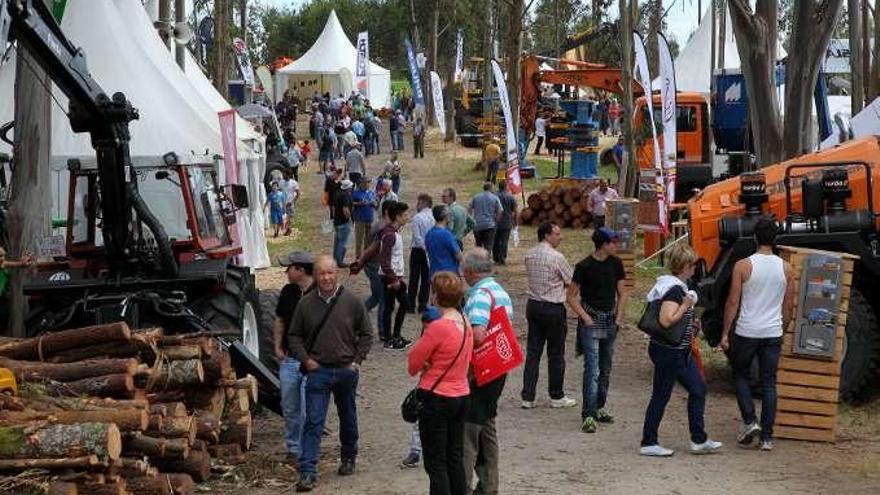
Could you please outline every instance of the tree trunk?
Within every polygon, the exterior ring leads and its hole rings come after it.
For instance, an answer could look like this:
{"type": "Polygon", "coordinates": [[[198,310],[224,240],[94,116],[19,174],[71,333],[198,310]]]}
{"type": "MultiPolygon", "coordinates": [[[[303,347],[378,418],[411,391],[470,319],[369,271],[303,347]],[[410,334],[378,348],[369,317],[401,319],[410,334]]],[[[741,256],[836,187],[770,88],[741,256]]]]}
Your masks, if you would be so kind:
{"type": "Polygon", "coordinates": [[[167,417],[163,419],[160,430],[148,430],[147,434],[151,436],[167,438],[177,438],[186,439],[189,444],[196,439],[197,426],[192,416],[185,416],[181,417],[167,417]]]}
{"type": "Polygon", "coordinates": [[[180,360],[201,359],[202,355],[201,348],[196,345],[183,345],[179,346],[165,347],[161,348],[162,356],[169,361],[180,360]]]}
{"type": "Polygon", "coordinates": [[[524,8],[523,0],[510,0],[509,20],[506,55],[507,61],[507,79],[511,116],[513,121],[509,123],[514,130],[513,134],[519,140],[519,134],[520,78],[520,69],[522,53],[522,44],[524,8]]]}
{"type": "MultiPolygon", "coordinates": [[[[634,103],[632,90],[623,90],[623,96],[621,122],[627,152],[626,157],[627,180],[624,189],[624,196],[635,197],[638,181],[638,171],[634,157],[635,146],[632,126],[634,111],[634,103]]],[[[623,88],[632,88],[633,49],[632,42],[632,5],[626,0],[619,0],[619,11],[621,18],[620,40],[621,46],[623,82],[623,88]]]]}
{"type": "Polygon", "coordinates": [[[133,375],[120,373],[89,378],[66,383],[57,382],[53,382],[46,384],[47,389],[54,395],[61,396],[76,396],[89,395],[94,396],[129,399],[133,397],[133,393],[135,389],[133,375]]]}
{"type": "Polygon", "coordinates": [[[137,357],[146,362],[152,362],[155,357],[154,349],[148,344],[134,339],[126,342],[121,341],[117,342],[111,342],[61,351],[51,356],[48,360],[54,363],[69,363],[92,359],[123,358],[137,357]]]}
{"type": "Polygon", "coordinates": [[[185,439],[168,439],[150,436],[136,432],[129,434],[125,437],[123,450],[127,456],[133,457],[146,456],[153,458],[183,459],[189,455],[190,448],[185,439]]]}
{"type": "Polygon", "coordinates": [[[172,489],[168,481],[167,476],[163,475],[150,476],[128,477],[125,478],[130,492],[140,495],[172,495],[172,489]]]}
{"type": "MultiPolygon", "coordinates": [[[[38,238],[48,232],[50,212],[51,104],[47,88],[51,87],[51,79],[26,49],[19,49],[17,58],[14,94],[15,108],[14,157],[16,165],[13,170],[7,212],[9,244],[7,258],[19,258],[26,252],[36,252],[38,238]]],[[[24,318],[28,311],[28,302],[22,290],[27,273],[22,269],[11,269],[8,290],[9,319],[5,331],[15,337],[25,337],[24,318]]]]}
{"type": "Polygon", "coordinates": [[[237,412],[230,413],[224,423],[220,438],[221,443],[228,444],[234,443],[239,445],[245,451],[249,450],[252,442],[252,419],[249,412],[237,412]]]}
{"type": "Polygon", "coordinates": [[[851,115],[854,116],[863,108],[865,102],[864,81],[861,44],[863,39],[861,7],[861,0],[848,0],[847,10],[848,14],[850,59],[852,91],[851,98],[851,115]]]}
{"type": "Polygon", "coordinates": [[[657,33],[661,32],[663,9],[663,4],[662,0],[652,0],[650,8],[648,31],[647,30],[646,44],[647,54],[650,66],[656,70],[659,66],[657,33]]]}
{"type": "Polygon", "coordinates": [[[496,13],[494,0],[485,0],[486,14],[485,23],[486,23],[484,47],[484,55],[483,70],[484,72],[482,92],[483,101],[481,102],[483,109],[482,117],[487,118],[492,116],[493,108],[491,97],[493,94],[493,85],[494,77],[490,62],[494,57],[495,23],[495,19],[496,13]]]}
{"type": "Polygon", "coordinates": [[[761,166],[776,163],[783,157],[782,146],[782,130],[775,87],[775,71],[778,7],[777,2],[769,0],[758,0],[754,14],[749,5],[749,0],[729,0],[728,2],[748,97],[749,120],[751,127],[751,135],[754,142],[757,164],[761,166]]]}
{"type": "Polygon", "coordinates": [[[873,12],[873,24],[874,30],[873,32],[874,38],[871,69],[870,74],[870,95],[869,100],[872,101],[880,95],[880,4],[876,3],[873,12]]]}
{"type": "Polygon", "coordinates": [[[148,388],[151,391],[158,391],[170,389],[175,389],[183,387],[202,385],[205,381],[205,374],[201,360],[195,359],[183,361],[168,361],[159,365],[158,371],[152,374],[148,388]]]}
{"type": "Polygon", "coordinates": [[[17,412],[9,411],[0,411],[0,426],[12,426],[32,422],[45,422],[49,424],[62,424],[71,425],[83,423],[114,423],[122,431],[142,431],[147,428],[149,417],[145,410],[133,409],[119,409],[117,410],[83,411],[82,410],[46,412],[28,411],[17,412]]]}
{"type": "Polygon", "coordinates": [[[49,484],[47,490],[46,495],[77,495],[79,494],[76,483],[67,482],[54,481],[49,484]]]}
{"type": "Polygon", "coordinates": [[[207,411],[197,411],[193,416],[196,426],[196,437],[210,443],[215,444],[219,442],[219,436],[221,427],[221,423],[219,419],[211,413],[207,411]]]}
{"type": "Polygon", "coordinates": [[[209,358],[204,358],[201,360],[204,373],[204,379],[206,383],[214,383],[219,380],[226,378],[234,377],[231,361],[231,357],[227,351],[212,353],[209,358]]]}
{"type": "Polygon", "coordinates": [[[433,90],[429,71],[438,71],[438,62],[437,58],[438,54],[439,23],[440,9],[440,0],[434,0],[432,9],[430,41],[428,70],[425,71],[426,86],[430,89],[425,92],[426,98],[426,106],[425,125],[436,125],[435,113],[433,97],[433,90]]]}
{"type": "Polygon", "coordinates": [[[0,427],[0,458],[47,458],[76,457],[95,455],[102,459],[118,459],[121,451],[121,440],[119,428],[111,423],[84,423],[72,425],[54,425],[34,430],[27,426],[0,427]]]}
{"type": "Polygon", "coordinates": [[[214,0],[214,9],[215,35],[213,47],[215,60],[214,67],[213,82],[216,89],[225,99],[228,95],[228,74],[230,61],[229,44],[231,40],[229,31],[230,15],[229,2],[232,0],[214,0]]]}
{"type": "Polygon", "coordinates": [[[823,61],[831,36],[840,16],[842,0],[828,0],[817,6],[814,1],[797,2],[794,8],[794,25],[792,31],[792,46],[798,48],[794,53],[789,54],[786,71],[786,87],[784,141],[784,159],[791,158],[809,152],[813,148],[815,133],[811,132],[811,120],[814,90],[816,86],[820,66],[823,61]]]}
{"type": "Polygon", "coordinates": [[[110,374],[123,373],[131,374],[135,372],[138,362],[134,359],[115,359],[93,360],[62,364],[12,360],[0,357],[0,367],[10,369],[19,381],[30,381],[42,379],[49,379],[62,382],[67,382],[110,374]]]}

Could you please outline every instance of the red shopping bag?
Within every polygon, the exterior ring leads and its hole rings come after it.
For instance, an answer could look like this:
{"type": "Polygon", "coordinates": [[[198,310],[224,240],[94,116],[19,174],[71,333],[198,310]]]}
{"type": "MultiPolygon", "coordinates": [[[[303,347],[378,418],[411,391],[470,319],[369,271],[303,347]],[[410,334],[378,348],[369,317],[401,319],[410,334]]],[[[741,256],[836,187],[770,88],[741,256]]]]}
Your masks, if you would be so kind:
{"type": "Polygon", "coordinates": [[[504,306],[495,306],[494,299],[490,292],[491,308],[490,317],[486,332],[486,338],[479,347],[474,350],[472,361],[473,371],[477,385],[482,386],[502,376],[523,363],[524,359],[522,351],[504,306]]]}

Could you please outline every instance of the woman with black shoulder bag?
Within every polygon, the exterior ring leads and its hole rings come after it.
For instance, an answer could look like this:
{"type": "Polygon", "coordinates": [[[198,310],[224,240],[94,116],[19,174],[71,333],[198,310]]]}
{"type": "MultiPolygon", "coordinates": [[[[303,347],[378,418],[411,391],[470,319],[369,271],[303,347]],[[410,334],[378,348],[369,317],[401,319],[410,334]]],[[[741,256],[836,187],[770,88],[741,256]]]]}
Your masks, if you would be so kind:
{"type": "Polygon", "coordinates": [[[469,491],[466,485],[463,461],[463,446],[464,424],[468,408],[469,396],[468,372],[473,350],[473,333],[469,323],[459,309],[464,292],[464,286],[459,276],[450,272],[439,272],[432,278],[432,290],[434,303],[440,311],[441,317],[426,324],[422,335],[411,349],[408,358],[408,370],[410,375],[421,373],[417,393],[419,400],[418,422],[425,470],[430,478],[430,495],[467,495],[469,491]]]}
{"type": "MultiPolygon", "coordinates": [[[[706,384],[692,353],[691,342],[697,332],[697,324],[694,319],[694,308],[698,298],[696,292],[688,288],[685,282],[693,276],[697,256],[688,244],[678,243],[669,250],[668,256],[671,275],[661,275],[647,296],[648,304],[643,319],[654,318],[660,320],[653,325],[660,330],[652,333],[649,348],[649,355],[654,365],[652,394],[646,412],[640,451],[640,455],[666,457],[673,455],[674,451],[659,445],[658,432],[666,406],[676,382],[680,382],[688,392],[688,419],[691,439],[690,450],[691,454],[709,454],[721,449],[722,444],[708,438],[704,428],[704,416],[706,392],[706,384]]],[[[639,327],[650,326],[641,321],[639,327]]]]}

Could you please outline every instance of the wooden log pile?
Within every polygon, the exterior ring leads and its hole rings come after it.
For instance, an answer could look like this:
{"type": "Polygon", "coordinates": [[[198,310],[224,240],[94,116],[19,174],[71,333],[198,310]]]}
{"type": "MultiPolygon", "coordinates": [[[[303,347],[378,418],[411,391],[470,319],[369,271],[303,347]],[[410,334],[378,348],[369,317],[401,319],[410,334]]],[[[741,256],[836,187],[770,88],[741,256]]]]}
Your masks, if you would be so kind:
{"type": "Polygon", "coordinates": [[[592,222],[592,216],[589,211],[588,196],[592,186],[578,185],[565,187],[553,187],[531,194],[527,199],[527,204],[520,214],[520,223],[527,225],[538,225],[546,221],[553,221],[564,227],[579,229],[587,227],[592,222]]]}
{"type": "Polygon", "coordinates": [[[13,476],[35,468],[49,473],[48,494],[100,494],[169,495],[194,493],[195,485],[210,477],[212,461],[239,462],[251,445],[252,427],[250,408],[257,398],[257,381],[252,377],[236,377],[229,354],[216,339],[202,334],[168,335],[160,328],[133,331],[124,323],[114,323],[57,332],[30,339],[0,341],[0,367],[11,369],[19,384],[19,396],[0,394],[0,476],[13,476]]]}

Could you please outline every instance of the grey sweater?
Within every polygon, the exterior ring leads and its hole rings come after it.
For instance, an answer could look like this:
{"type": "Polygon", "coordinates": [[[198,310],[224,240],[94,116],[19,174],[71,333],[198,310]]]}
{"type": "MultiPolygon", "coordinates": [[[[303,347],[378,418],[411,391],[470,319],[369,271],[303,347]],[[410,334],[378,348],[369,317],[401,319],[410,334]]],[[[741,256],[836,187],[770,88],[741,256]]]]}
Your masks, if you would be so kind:
{"type": "Polygon", "coordinates": [[[310,352],[304,348],[328,309],[329,303],[320,296],[318,290],[311,291],[302,298],[295,311],[288,333],[288,346],[299,360],[304,362],[310,357],[325,366],[349,366],[352,362],[361,363],[366,357],[372,343],[372,328],[364,305],[353,293],[341,287],[334,298],[339,298],[324,326],[320,331],[310,352]]]}

